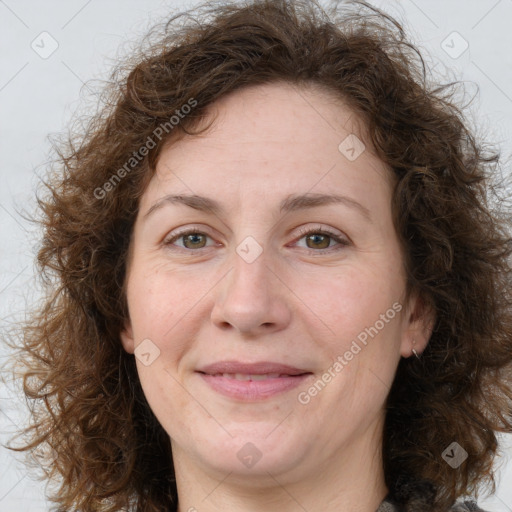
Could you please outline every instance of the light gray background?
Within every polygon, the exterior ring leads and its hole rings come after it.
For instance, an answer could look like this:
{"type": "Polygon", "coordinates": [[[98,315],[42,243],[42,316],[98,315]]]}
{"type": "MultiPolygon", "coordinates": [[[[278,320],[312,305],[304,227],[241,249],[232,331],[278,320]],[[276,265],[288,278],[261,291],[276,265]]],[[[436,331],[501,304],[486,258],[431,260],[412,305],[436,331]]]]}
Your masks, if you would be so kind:
{"type": "MultiPolygon", "coordinates": [[[[164,18],[171,10],[197,3],[192,1],[80,0],[62,1],[0,0],[0,224],[0,327],[3,333],[22,316],[25,306],[37,297],[33,282],[35,246],[38,234],[19,212],[34,212],[34,191],[48,154],[49,146],[46,135],[64,130],[71,115],[79,105],[80,91],[85,81],[105,78],[121,44],[138,39],[153,22],[164,18]],[[57,50],[45,60],[31,47],[32,41],[40,53],[51,50],[52,38],[59,44],[57,50]],[[52,37],[39,35],[46,30],[52,37]]],[[[479,90],[471,117],[483,130],[489,140],[499,143],[505,156],[510,156],[512,136],[512,0],[428,0],[376,1],[372,4],[384,8],[404,22],[413,40],[425,50],[428,62],[444,75],[451,73],[467,81],[468,98],[479,90]],[[466,41],[469,46],[462,54],[466,41]]],[[[17,511],[31,512],[49,510],[49,504],[45,501],[43,484],[35,480],[12,453],[0,446],[0,512],[17,511]]],[[[480,499],[481,505],[491,512],[512,512],[512,436],[507,436],[503,445],[503,456],[499,459],[498,488],[494,496],[480,499]]],[[[0,384],[0,441],[5,442],[9,434],[17,430],[25,415],[20,398],[10,386],[0,384]]],[[[0,364],[5,360],[6,352],[3,347],[0,351],[0,364]]]]}

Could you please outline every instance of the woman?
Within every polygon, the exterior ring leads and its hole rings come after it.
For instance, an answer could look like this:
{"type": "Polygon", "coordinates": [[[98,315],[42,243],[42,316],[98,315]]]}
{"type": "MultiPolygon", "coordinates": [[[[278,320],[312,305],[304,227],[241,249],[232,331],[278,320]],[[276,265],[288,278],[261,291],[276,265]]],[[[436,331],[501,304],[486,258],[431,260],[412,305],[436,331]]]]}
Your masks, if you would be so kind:
{"type": "Polygon", "coordinates": [[[498,448],[496,432],[512,432],[512,344],[510,240],[502,215],[488,200],[498,156],[486,154],[468,130],[446,87],[430,88],[420,55],[394,19],[360,1],[335,7],[328,17],[314,2],[256,1],[246,5],[205,5],[192,20],[170,19],[153,43],[114,74],[104,107],[78,140],[70,140],[48,180],[50,195],[40,200],[45,232],[38,263],[49,280],[47,302],[24,329],[25,393],[35,405],[26,450],[47,447],[52,456],[47,473],[61,484],[54,497],[58,510],[217,511],[414,511],[481,510],[467,498],[482,483],[493,483],[493,460],[498,448]]]}

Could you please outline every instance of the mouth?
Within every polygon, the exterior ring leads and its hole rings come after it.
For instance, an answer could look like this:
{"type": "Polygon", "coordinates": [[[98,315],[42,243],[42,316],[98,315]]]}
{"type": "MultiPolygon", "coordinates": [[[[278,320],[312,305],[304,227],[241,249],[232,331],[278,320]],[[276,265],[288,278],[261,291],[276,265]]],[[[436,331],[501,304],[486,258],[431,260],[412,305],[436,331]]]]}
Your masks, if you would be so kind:
{"type": "Polygon", "coordinates": [[[313,374],[307,370],[278,363],[269,362],[249,363],[242,363],[235,361],[224,361],[206,366],[196,371],[211,390],[224,396],[241,401],[259,401],[286,392],[298,386],[313,374]]]}
{"type": "Polygon", "coordinates": [[[298,375],[292,375],[275,373],[261,374],[249,374],[237,373],[233,374],[227,373],[217,374],[204,374],[216,377],[223,377],[229,379],[233,379],[241,381],[259,381],[271,379],[275,379],[285,377],[294,377],[298,375]]]}

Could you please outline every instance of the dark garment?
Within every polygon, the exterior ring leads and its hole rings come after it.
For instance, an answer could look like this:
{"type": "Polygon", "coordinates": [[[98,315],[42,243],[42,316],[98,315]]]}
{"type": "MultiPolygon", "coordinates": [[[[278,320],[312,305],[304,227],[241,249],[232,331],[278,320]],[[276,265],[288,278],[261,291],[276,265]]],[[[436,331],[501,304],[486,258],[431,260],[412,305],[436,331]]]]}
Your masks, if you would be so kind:
{"type": "MultiPolygon", "coordinates": [[[[463,502],[457,503],[447,512],[485,512],[484,510],[478,507],[474,501],[465,501],[463,502]]],[[[376,512],[401,512],[402,509],[400,507],[385,499],[378,508],[376,512]]]]}

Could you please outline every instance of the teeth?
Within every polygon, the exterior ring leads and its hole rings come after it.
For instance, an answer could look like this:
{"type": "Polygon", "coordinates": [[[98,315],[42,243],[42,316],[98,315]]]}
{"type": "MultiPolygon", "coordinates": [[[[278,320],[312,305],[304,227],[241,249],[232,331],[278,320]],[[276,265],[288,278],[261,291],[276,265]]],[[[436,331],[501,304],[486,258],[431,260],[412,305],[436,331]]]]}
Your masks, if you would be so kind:
{"type": "Polygon", "coordinates": [[[250,374],[238,374],[240,373],[232,374],[225,373],[221,375],[226,378],[244,381],[257,381],[275,378],[281,377],[279,373],[261,374],[252,375],[250,374]]]}

